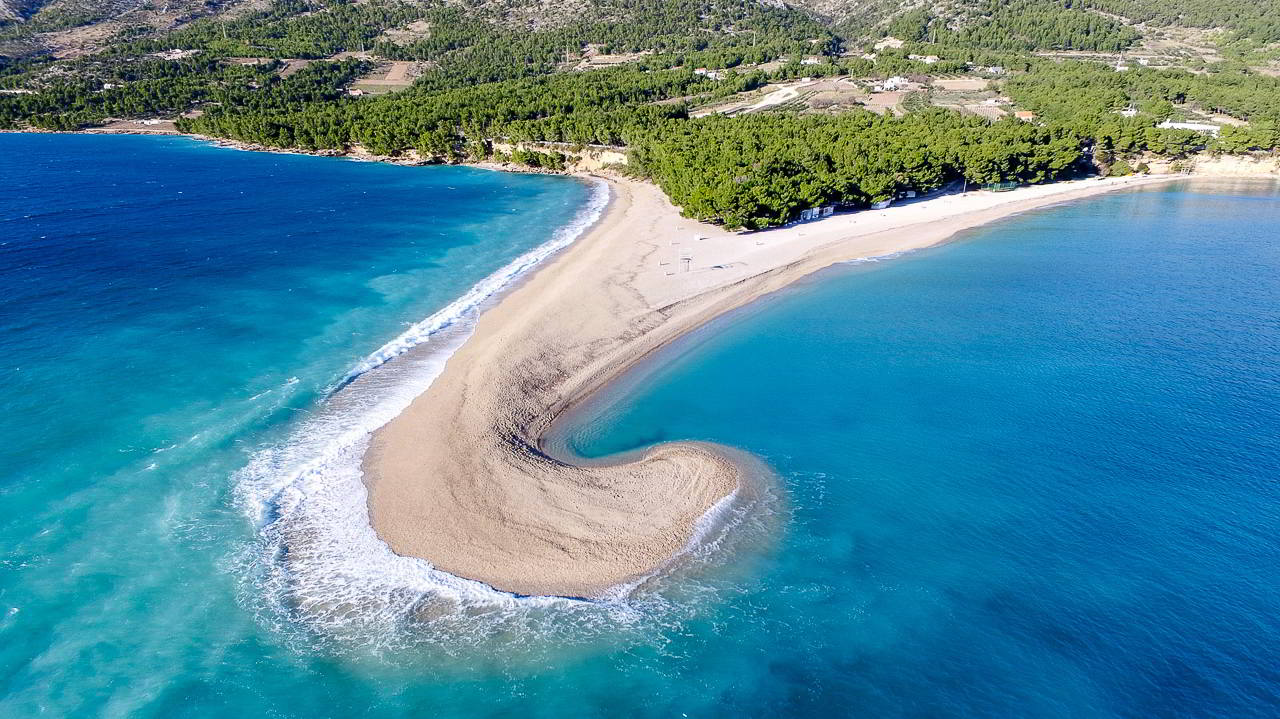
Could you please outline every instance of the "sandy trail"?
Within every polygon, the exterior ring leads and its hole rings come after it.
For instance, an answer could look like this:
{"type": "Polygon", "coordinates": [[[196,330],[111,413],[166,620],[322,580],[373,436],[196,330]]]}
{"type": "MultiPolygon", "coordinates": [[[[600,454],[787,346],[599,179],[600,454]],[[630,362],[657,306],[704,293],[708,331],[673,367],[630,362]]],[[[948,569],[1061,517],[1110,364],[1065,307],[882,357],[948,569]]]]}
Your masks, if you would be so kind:
{"type": "Polygon", "coordinates": [[[540,440],[555,418],[658,348],[715,317],[839,261],[896,253],[937,244],[962,230],[1029,209],[1172,178],[1118,178],[1036,186],[1012,192],[947,195],[881,211],[865,211],[755,234],[735,234],[683,218],[655,186],[629,181],[612,181],[613,201],[598,225],[480,317],[472,337],[450,358],[442,375],[398,417],[376,432],[364,464],[373,527],[396,553],[424,558],[445,571],[517,593],[590,596],[659,568],[689,543],[697,520],[738,486],[740,468],[705,444],[671,443],[652,448],[639,460],[614,466],[575,467],[543,453],[540,440]]]}

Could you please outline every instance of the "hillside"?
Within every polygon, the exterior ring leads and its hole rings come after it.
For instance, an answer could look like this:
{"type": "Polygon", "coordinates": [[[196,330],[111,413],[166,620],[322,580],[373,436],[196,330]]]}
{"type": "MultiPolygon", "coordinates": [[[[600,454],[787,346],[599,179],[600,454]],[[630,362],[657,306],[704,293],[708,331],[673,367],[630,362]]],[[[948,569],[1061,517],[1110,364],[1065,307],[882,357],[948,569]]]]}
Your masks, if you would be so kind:
{"type": "MultiPolygon", "coordinates": [[[[1243,40],[1258,44],[1280,43],[1280,11],[1273,2],[1248,2],[1244,0],[1012,0],[797,0],[750,3],[732,2],[663,3],[656,0],[542,0],[535,2],[508,0],[413,0],[383,4],[397,7],[395,18],[452,10],[479,21],[514,30],[544,32],[592,23],[619,25],[663,18],[662,34],[715,34],[738,31],[734,23],[748,16],[766,14],[783,24],[820,26],[851,46],[887,35],[909,40],[1006,50],[1123,50],[1139,43],[1146,29],[1173,27],[1215,31],[1224,42],[1243,40]]],[[[293,2],[267,4],[267,0],[0,0],[0,55],[72,57],[108,49],[125,37],[156,37],[204,18],[237,19],[255,10],[268,10],[267,23],[296,22],[313,15],[330,12],[335,3],[293,2]]],[[[408,22],[393,24],[389,19],[353,16],[369,32],[359,33],[365,41],[380,32],[411,42],[428,36],[424,26],[408,22]]]]}
{"type": "Polygon", "coordinates": [[[99,18],[56,31],[32,32],[68,16],[55,1],[4,25],[11,54],[0,67],[0,128],[82,129],[101,125],[138,130],[136,121],[265,146],[324,153],[356,152],[413,162],[499,161],[552,170],[566,169],[586,146],[605,146],[634,172],[653,179],[692,216],[736,227],[761,227],[786,222],[807,207],[832,204],[861,206],[959,181],[976,183],[1039,182],[1093,172],[1126,173],[1153,162],[1189,164],[1197,154],[1273,152],[1280,144],[1280,82],[1272,76],[1278,45],[1269,41],[1277,15],[1229,0],[1197,5],[1126,0],[959,0],[914,4],[805,0],[805,4],[701,0],[469,0],[422,3],[397,0],[274,0],[268,5],[141,5],[98,8],[99,18]],[[1119,10],[1142,15],[1144,24],[1118,16],[1119,10]]]}

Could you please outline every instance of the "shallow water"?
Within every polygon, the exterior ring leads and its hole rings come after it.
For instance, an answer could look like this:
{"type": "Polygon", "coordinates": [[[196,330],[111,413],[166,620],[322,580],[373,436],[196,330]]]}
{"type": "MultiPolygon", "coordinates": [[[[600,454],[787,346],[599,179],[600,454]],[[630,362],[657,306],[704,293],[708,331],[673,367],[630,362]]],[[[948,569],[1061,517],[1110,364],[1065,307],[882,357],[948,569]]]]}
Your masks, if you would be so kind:
{"type": "Polygon", "coordinates": [[[1280,710],[1277,602],[1277,319],[1280,201],[1271,187],[1174,188],[1102,198],[1012,219],[947,246],[891,261],[840,267],[694,336],[567,429],[570,446],[593,457],[669,439],[710,439],[759,454],[774,471],[760,506],[718,544],[621,603],[514,599],[381,552],[361,525],[350,460],[365,429],[428,380],[474,311],[454,308],[414,332],[472,287],[580,218],[592,191],[574,180],[234,152],[179,139],[0,135],[0,174],[14,190],[0,197],[0,421],[0,679],[0,716],[757,716],[1273,716],[1280,710]],[[410,345],[405,333],[428,340],[332,394],[351,375],[410,345]]]}

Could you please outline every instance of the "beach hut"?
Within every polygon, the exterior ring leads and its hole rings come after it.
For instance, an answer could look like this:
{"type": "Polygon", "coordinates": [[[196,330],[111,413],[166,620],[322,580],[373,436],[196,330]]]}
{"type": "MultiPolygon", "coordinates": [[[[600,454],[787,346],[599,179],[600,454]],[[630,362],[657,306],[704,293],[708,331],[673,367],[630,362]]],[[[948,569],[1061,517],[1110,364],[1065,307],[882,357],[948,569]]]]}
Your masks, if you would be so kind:
{"type": "Polygon", "coordinates": [[[1000,192],[1011,191],[1018,188],[1020,183],[1016,181],[1001,181],[1003,182],[989,183],[984,185],[984,189],[995,192],[1000,192]]]}
{"type": "Polygon", "coordinates": [[[874,210],[880,210],[888,208],[892,204],[893,200],[891,199],[887,199],[871,204],[870,208],[874,210]]]}

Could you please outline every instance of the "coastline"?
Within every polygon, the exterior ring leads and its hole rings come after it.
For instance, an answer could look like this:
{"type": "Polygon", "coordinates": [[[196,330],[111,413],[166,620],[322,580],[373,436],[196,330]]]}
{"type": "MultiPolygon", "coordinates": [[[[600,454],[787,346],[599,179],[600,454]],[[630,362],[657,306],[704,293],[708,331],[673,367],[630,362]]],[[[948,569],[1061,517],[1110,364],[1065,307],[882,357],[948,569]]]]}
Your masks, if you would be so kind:
{"type": "Polygon", "coordinates": [[[408,167],[457,166],[504,172],[574,176],[582,176],[583,172],[576,170],[553,170],[492,161],[444,162],[434,162],[421,159],[414,150],[402,157],[373,154],[358,146],[344,151],[332,150],[309,150],[297,148],[281,148],[239,140],[182,132],[175,129],[163,129],[104,127],[96,127],[77,130],[13,129],[0,129],[0,134],[83,135],[126,135],[160,137],[179,137],[206,143],[218,148],[270,154],[300,155],[318,157],[341,158],[365,162],[377,162],[408,167]]]}
{"type": "MultiPolygon", "coordinates": [[[[209,144],[219,148],[273,154],[303,155],[318,157],[341,158],[365,162],[377,162],[408,167],[459,166],[503,172],[588,177],[610,172],[608,165],[582,157],[572,159],[564,170],[531,167],[510,162],[497,162],[489,160],[454,162],[439,162],[421,158],[414,149],[402,156],[377,155],[358,145],[342,150],[309,150],[297,148],[282,148],[238,140],[183,132],[173,129],[157,129],[145,127],[104,126],[70,131],[35,129],[0,129],[0,134],[132,135],[181,137],[209,144]]],[[[1163,178],[1173,176],[1183,177],[1254,178],[1280,178],[1280,160],[1273,156],[1263,158],[1251,155],[1213,155],[1202,153],[1192,156],[1193,170],[1174,172],[1172,160],[1151,157],[1150,162],[1153,172],[1129,177],[1163,178]]]]}
{"type": "MultiPolygon", "coordinates": [[[[0,129],[0,134],[132,135],[181,137],[206,143],[219,148],[255,152],[350,159],[365,162],[377,162],[408,167],[458,166],[504,172],[586,177],[609,172],[609,166],[582,158],[571,161],[565,170],[555,170],[489,160],[454,162],[440,162],[422,159],[414,149],[402,156],[377,155],[357,145],[344,150],[309,150],[297,148],[282,148],[238,140],[183,132],[173,129],[156,129],[144,127],[121,127],[103,126],[68,131],[33,128],[19,129],[0,129]]],[[[1148,174],[1128,176],[1159,178],[1177,176],[1185,178],[1206,177],[1245,179],[1280,179],[1280,160],[1274,156],[1264,157],[1249,154],[1235,155],[1216,155],[1202,153],[1189,156],[1193,164],[1191,171],[1173,171],[1173,161],[1153,156],[1148,162],[1154,170],[1148,174]]]]}
{"type": "MultiPolygon", "coordinates": [[[[833,264],[863,258],[888,256],[941,243],[959,232],[1024,211],[1105,192],[1188,177],[1164,175],[1070,181],[996,194],[985,192],[927,197],[882,211],[864,211],[752,234],[735,234],[683,218],[653,184],[611,178],[615,198],[602,219],[571,246],[528,268],[531,274],[500,293],[440,376],[400,414],[375,432],[361,463],[370,533],[400,557],[423,558],[445,573],[519,595],[582,597],[609,596],[664,567],[695,543],[699,525],[741,485],[741,468],[721,447],[675,442],[653,448],[636,461],[607,465],[551,456],[543,437],[558,418],[662,347],[717,318],[833,264]],[[691,255],[687,273],[679,255],[688,248],[691,255]],[[526,304],[526,311],[509,310],[513,302],[526,304]],[[582,247],[603,245],[588,256],[582,247]],[[469,372],[466,363],[484,366],[469,372]]],[[[186,135],[222,147],[293,154],[338,155],[277,150],[186,135]]],[[[472,167],[519,172],[521,168],[476,164],[472,167]]],[[[557,173],[606,180],[600,174],[557,173]]]]}
{"type": "Polygon", "coordinates": [[[668,442],[620,464],[577,463],[549,455],[543,439],[556,419],[658,349],[719,316],[838,262],[890,255],[935,245],[967,229],[1031,209],[1112,191],[1183,179],[1178,176],[1086,180],[1029,187],[1012,192],[936,196],[885,210],[859,212],[763,232],[736,234],[683,218],[654,185],[626,180],[609,180],[614,197],[600,222],[479,317],[473,336],[448,360],[441,375],[397,417],[375,433],[363,463],[371,522],[378,536],[397,554],[424,558],[441,570],[517,594],[591,597],[654,572],[687,547],[701,518],[738,488],[741,469],[726,455],[704,444],[668,442]]]}

